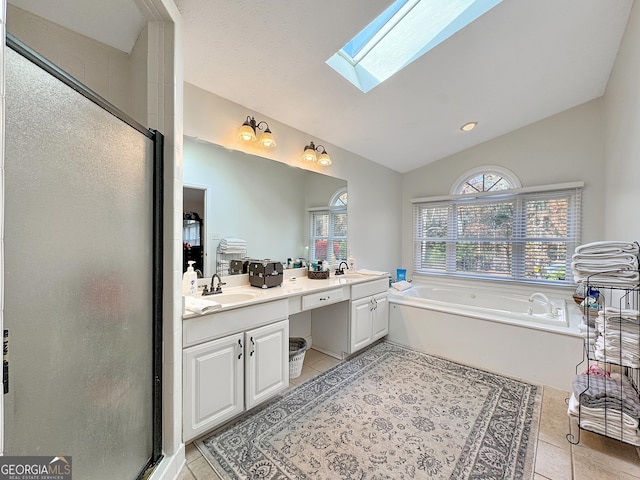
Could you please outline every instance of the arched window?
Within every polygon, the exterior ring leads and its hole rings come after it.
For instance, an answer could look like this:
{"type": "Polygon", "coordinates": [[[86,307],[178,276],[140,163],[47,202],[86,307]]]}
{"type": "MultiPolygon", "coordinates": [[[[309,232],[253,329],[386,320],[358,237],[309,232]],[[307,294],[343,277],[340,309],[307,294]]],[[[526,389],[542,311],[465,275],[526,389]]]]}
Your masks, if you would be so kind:
{"type": "Polygon", "coordinates": [[[480,192],[499,191],[520,188],[521,184],[518,178],[510,171],[502,167],[496,166],[484,166],[469,171],[460,177],[454,184],[450,192],[453,195],[468,194],[480,192]]]}
{"type": "Polygon", "coordinates": [[[329,203],[329,207],[347,207],[347,188],[345,187],[336,191],[332,197],[329,203]]]}
{"type": "Polygon", "coordinates": [[[347,187],[337,190],[331,197],[327,207],[316,209],[310,209],[310,241],[309,243],[310,261],[320,261],[327,262],[331,265],[336,264],[342,261],[346,261],[347,255],[347,187]]]}
{"type": "Polygon", "coordinates": [[[571,273],[571,257],[580,239],[581,182],[566,184],[522,188],[520,181],[513,173],[501,167],[485,166],[466,172],[453,184],[450,197],[442,197],[414,199],[414,274],[441,274],[480,278],[499,278],[507,280],[571,284],[573,280],[571,273]]]}

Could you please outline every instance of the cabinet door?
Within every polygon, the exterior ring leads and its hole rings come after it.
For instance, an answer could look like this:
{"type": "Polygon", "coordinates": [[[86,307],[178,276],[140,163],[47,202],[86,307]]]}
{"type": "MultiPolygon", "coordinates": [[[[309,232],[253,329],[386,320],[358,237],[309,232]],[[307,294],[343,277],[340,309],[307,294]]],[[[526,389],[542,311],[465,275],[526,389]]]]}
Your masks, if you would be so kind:
{"type": "Polygon", "coordinates": [[[242,334],[236,334],[196,346],[188,348],[183,351],[183,368],[184,378],[183,401],[183,430],[184,440],[187,441],[211,429],[243,411],[244,407],[243,396],[244,364],[244,340],[242,334]]]}
{"type": "Polygon", "coordinates": [[[289,367],[288,363],[289,345],[289,327],[288,320],[279,322],[245,332],[246,350],[246,372],[245,399],[247,410],[287,388],[289,383],[289,367]]]}
{"type": "Polygon", "coordinates": [[[386,293],[374,297],[375,302],[375,307],[373,311],[372,328],[372,341],[378,340],[388,334],[389,328],[389,305],[386,293]]]}
{"type": "Polygon", "coordinates": [[[367,297],[352,302],[350,324],[350,353],[353,353],[372,342],[372,297],[367,297]]]}

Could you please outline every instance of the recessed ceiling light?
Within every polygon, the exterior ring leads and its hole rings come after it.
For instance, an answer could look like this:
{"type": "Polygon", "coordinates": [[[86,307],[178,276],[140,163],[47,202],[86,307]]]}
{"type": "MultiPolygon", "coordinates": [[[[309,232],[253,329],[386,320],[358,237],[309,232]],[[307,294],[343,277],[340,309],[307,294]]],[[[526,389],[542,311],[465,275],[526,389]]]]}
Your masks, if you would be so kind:
{"type": "Polygon", "coordinates": [[[478,122],[474,122],[469,122],[465,124],[460,127],[461,130],[467,132],[472,130],[477,126],[478,122]]]}

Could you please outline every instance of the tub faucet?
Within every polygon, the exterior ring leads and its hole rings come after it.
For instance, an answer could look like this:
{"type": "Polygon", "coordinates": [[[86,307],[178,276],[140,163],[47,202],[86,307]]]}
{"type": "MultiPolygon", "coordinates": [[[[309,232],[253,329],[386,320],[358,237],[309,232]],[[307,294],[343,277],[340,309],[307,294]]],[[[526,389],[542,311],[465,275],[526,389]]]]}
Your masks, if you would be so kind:
{"type": "Polygon", "coordinates": [[[225,285],[226,283],[222,281],[220,276],[216,273],[212,276],[210,288],[205,285],[205,286],[203,290],[202,295],[209,295],[218,294],[222,293],[222,285],[225,285]],[[216,288],[214,290],[214,281],[216,277],[218,280],[218,284],[216,288]]]}
{"type": "Polygon", "coordinates": [[[345,273],[343,268],[341,268],[343,264],[345,265],[347,269],[349,268],[347,263],[344,261],[342,261],[338,266],[338,267],[335,272],[335,275],[344,275],[344,273],[345,273]]]}
{"type": "MultiPolygon", "coordinates": [[[[550,318],[554,316],[552,310],[552,304],[548,297],[544,294],[539,292],[536,292],[530,296],[529,301],[530,303],[534,303],[533,302],[536,297],[539,297],[545,301],[546,305],[546,316],[550,318]]],[[[532,307],[529,307],[528,312],[530,314],[532,314],[532,307]]]]}

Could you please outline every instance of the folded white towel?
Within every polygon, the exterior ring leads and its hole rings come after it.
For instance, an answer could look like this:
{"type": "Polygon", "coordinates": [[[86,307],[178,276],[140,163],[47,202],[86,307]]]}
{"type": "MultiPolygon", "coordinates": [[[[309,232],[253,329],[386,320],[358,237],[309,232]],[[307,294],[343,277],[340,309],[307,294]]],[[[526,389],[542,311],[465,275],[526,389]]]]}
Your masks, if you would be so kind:
{"type": "Polygon", "coordinates": [[[571,265],[572,269],[587,273],[616,273],[622,271],[638,271],[638,263],[637,259],[635,260],[626,261],[617,259],[611,259],[609,260],[590,261],[580,260],[574,260],[571,265]]]}
{"type": "Polygon", "coordinates": [[[576,247],[575,252],[578,253],[630,253],[638,255],[639,251],[638,245],[636,242],[616,241],[599,241],[585,244],[576,247]]]}
{"type": "Polygon", "coordinates": [[[219,252],[224,253],[238,253],[242,254],[246,253],[247,247],[247,243],[245,240],[237,238],[223,238],[219,243],[218,248],[219,252]]]}
{"type": "Polygon", "coordinates": [[[591,431],[612,437],[640,447],[640,435],[638,432],[638,420],[622,412],[611,409],[597,408],[581,407],[573,392],[569,400],[568,413],[569,415],[579,420],[581,427],[591,431]]]}
{"type": "Polygon", "coordinates": [[[392,287],[397,290],[402,291],[406,290],[412,287],[411,283],[407,281],[398,281],[400,282],[395,282],[391,284],[392,287]]]}
{"type": "Polygon", "coordinates": [[[640,311],[633,309],[621,309],[617,307],[611,306],[606,306],[603,310],[598,313],[602,313],[607,316],[614,316],[633,317],[637,318],[640,314],[640,311]]]}
{"type": "Polygon", "coordinates": [[[595,274],[583,273],[575,270],[573,271],[575,283],[588,282],[592,284],[602,286],[611,286],[613,287],[618,286],[625,287],[623,286],[634,287],[640,280],[640,275],[636,272],[628,272],[630,275],[624,275],[620,274],[616,275],[612,274],[595,274]]]}
{"type": "Polygon", "coordinates": [[[380,271],[365,269],[360,269],[355,272],[363,275],[378,276],[388,275],[388,272],[380,271]]]}
{"type": "Polygon", "coordinates": [[[221,308],[221,304],[212,300],[205,299],[200,297],[194,297],[187,296],[185,299],[185,309],[190,311],[201,315],[221,308]]]}

